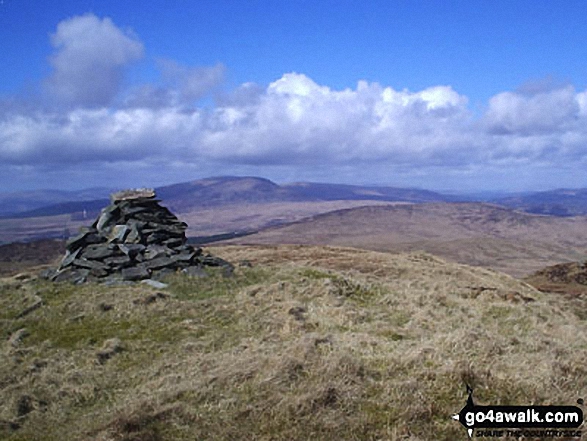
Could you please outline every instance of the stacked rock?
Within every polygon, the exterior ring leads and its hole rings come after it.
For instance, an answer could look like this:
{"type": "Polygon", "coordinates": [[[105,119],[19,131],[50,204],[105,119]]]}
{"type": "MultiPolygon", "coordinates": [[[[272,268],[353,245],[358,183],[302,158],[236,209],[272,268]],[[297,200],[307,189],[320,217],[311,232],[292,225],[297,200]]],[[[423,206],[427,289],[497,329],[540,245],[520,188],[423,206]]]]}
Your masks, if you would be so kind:
{"type": "Polygon", "coordinates": [[[89,281],[133,281],[145,279],[159,279],[168,274],[180,270],[190,274],[201,274],[203,266],[221,266],[229,271],[233,270],[231,264],[219,258],[203,254],[201,248],[195,248],[188,244],[185,234],[187,224],[181,221],[166,208],[160,205],[153,189],[138,189],[119,192],[111,195],[111,204],[103,209],[91,227],[83,227],[78,235],[67,241],[66,253],[57,269],[46,275],[50,280],[78,283],[89,281]]]}

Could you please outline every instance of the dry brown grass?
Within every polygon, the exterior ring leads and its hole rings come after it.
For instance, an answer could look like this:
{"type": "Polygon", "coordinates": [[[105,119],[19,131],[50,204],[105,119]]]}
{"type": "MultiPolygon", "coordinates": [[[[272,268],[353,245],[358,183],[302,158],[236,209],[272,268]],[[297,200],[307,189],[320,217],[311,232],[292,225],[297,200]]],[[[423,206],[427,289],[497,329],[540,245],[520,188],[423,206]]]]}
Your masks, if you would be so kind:
{"type": "Polygon", "coordinates": [[[537,291],[524,283],[494,271],[453,264],[424,253],[394,255],[345,248],[284,246],[276,247],[214,247],[213,253],[234,262],[249,260],[253,267],[240,266],[232,279],[216,274],[204,279],[170,278],[170,287],[152,303],[142,300],[154,291],[142,286],[120,287],[51,285],[33,280],[3,279],[0,289],[0,328],[5,340],[0,361],[0,438],[11,440],[139,440],[144,441],[209,439],[230,440],[444,440],[467,439],[463,428],[449,417],[465,404],[465,381],[473,386],[478,404],[571,404],[587,395],[587,317],[571,299],[537,291]],[[121,349],[101,364],[96,356],[112,338],[120,339],[121,349]],[[43,299],[43,306],[16,319],[37,297],[43,299]]]}

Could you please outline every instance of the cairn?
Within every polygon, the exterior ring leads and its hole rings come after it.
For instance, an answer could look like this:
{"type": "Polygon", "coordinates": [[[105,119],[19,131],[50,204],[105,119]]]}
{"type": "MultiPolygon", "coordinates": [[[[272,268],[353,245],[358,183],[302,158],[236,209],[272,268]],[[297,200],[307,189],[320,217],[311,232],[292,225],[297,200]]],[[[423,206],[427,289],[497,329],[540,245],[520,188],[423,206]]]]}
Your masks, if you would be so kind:
{"type": "Polygon", "coordinates": [[[159,280],[168,274],[179,271],[194,275],[202,274],[203,266],[222,266],[228,272],[232,271],[232,265],[219,258],[203,254],[201,248],[195,248],[188,244],[185,233],[188,224],[181,221],[166,208],[160,205],[153,189],[137,189],[118,192],[111,195],[111,204],[102,210],[99,216],[90,227],[82,227],[78,235],[68,240],[66,246],[66,253],[57,269],[45,274],[48,279],[59,282],[67,281],[79,284],[88,281],[112,282],[151,279],[159,280]]]}

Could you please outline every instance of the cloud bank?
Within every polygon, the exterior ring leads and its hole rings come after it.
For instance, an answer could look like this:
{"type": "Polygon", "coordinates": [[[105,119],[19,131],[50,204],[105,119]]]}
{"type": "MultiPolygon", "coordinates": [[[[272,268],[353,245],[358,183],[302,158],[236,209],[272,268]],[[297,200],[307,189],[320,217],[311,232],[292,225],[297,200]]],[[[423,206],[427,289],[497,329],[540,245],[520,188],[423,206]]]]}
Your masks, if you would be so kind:
{"type": "Polygon", "coordinates": [[[155,162],[173,164],[211,164],[209,174],[214,174],[214,164],[254,167],[330,168],[354,168],[356,172],[369,174],[370,167],[402,168],[416,175],[423,170],[435,169],[437,174],[503,167],[552,167],[581,164],[587,157],[587,91],[578,92],[570,85],[501,92],[492,97],[481,114],[475,114],[468,108],[468,99],[447,85],[436,85],[420,91],[397,90],[374,82],[359,81],[354,89],[335,90],[317,83],[302,73],[288,72],[265,87],[248,82],[231,91],[218,92],[226,72],[223,65],[204,67],[183,66],[172,60],[157,60],[161,76],[159,83],[139,85],[123,90],[125,69],[145,55],[143,45],[137,36],[118,27],[108,18],[101,19],[90,14],[61,21],[51,39],[55,51],[49,60],[54,70],[45,83],[48,93],[58,103],[49,110],[22,111],[6,110],[0,114],[0,162],[6,167],[83,167],[91,164],[155,162]],[[204,106],[197,103],[215,91],[215,106],[204,106]]]}

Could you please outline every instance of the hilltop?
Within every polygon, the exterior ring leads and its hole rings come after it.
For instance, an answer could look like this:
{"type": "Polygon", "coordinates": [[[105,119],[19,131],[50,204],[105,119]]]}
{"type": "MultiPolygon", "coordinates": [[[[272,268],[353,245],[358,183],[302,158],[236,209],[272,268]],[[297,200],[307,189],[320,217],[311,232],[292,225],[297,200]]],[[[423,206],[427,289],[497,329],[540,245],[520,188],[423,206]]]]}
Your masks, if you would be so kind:
{"type": "Polygon", "coordinates": [[[352,440],[465,440],[465,430],[449,416],[462,408],[466,399],[465,382],[474,388],[476,402],[490,404],[574,404],[586,387],[587,318],[584,300],[540,292],[508,276],[490,270],[449,263],[425,253],[392,254],[344,248],[289,246],[247,247],[215,247],[212,253],[240,265],[229,279],[210,269],[208,277],[170,276],[168,288],[158,290],[142,285],[112,287],[90,284],[79,286],[49,283],[24,274],[0,280],[0,329],[5,343],[0,347],[0,438],[8,440],[142,440],[352,440]]]}

